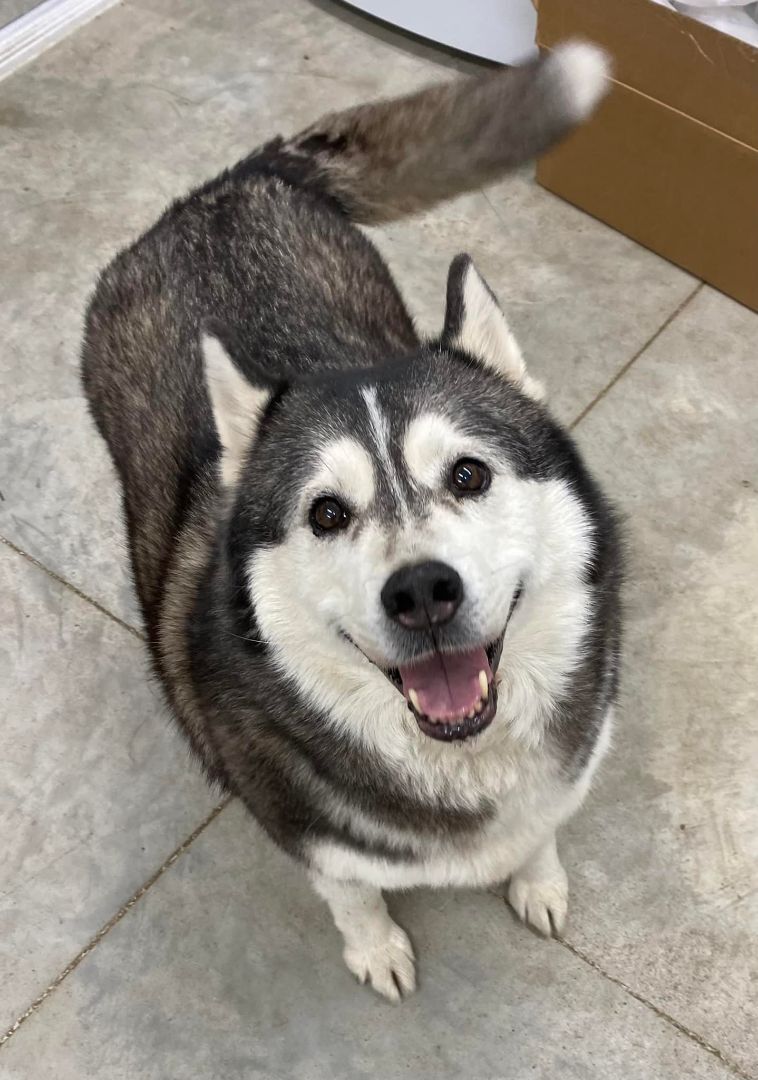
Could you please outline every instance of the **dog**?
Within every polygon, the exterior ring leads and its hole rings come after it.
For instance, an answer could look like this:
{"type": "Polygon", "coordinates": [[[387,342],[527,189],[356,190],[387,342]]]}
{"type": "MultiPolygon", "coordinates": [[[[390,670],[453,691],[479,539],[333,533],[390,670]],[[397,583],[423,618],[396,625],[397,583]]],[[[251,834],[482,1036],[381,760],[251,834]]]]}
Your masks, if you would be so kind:
{"type": "Polygon", "coordinates": [[[616,518],[569,436],[549,414],[495,297],[467,254],[452,259],[443,330],[436,340],[420,340],[389,270],[360,225],[390,220],[487,183],[545,151],[591,114],[607,83],[607,58],[589,43],[568,42],[534,62],[326,116],[292,139],[277,137],[173,206],[100,275],[87,312],[82,358],[83,388],[119,475],[133,573],[154,667],[174,715],[210,779],[241,800],[271,838],[302,864],[344,938],[344,958],[351,973],[393,1001],[415,990],[415,960],[409,937],[390,917],[381,891],[426,886],[484,887],[509,880],[509,900],[519,917],[546,935],[562,930],[567,908],[567,878],[556,851],[555,830],[579,807],[608,742],[619,668],[621,555],[616,518]]]}

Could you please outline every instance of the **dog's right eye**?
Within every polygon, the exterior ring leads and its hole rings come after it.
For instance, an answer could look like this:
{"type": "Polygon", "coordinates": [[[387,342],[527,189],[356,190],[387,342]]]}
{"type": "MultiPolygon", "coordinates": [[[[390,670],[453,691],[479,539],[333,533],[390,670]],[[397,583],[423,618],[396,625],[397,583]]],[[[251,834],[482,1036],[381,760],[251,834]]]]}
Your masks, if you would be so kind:
{"type": "Polygon", "coordinates": [[[489,486],[491,479],[490,471],[486,465],[473,459],[461,459],[453,465],[450,474],[450,484],[455,494],[462,496],[483,493],[489,486]]]}
{"type": "Polygon", "coordinates": [[[350,520],[350,516],[346,508],[336,499],[330,496],[326,496],[316,500],[313,504],[310,511],[310,523],[315,534],[320,535],[326,532],[336,531],[346,527],[350,520]]]}

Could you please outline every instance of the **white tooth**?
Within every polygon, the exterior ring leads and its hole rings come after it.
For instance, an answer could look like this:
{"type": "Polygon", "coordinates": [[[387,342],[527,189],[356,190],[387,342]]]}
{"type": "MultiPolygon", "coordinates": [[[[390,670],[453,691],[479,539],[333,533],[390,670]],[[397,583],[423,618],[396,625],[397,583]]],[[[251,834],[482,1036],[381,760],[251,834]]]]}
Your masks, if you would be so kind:
{"type": "Polygon", "coordinates": [[[418,695],[415,689],[410,689],[408,692],[408,696],[409,700],[416,711],[420,714],[422,713],[419,700],[418,695]]]}
{"type": "Polygon", "coordinates": [[[476,709],[472,709],[468,714],[467,712],[467,719],[473,719],[476,713],[476,709]]]}
{"type": "Polygon", "coordinates": [[[486,673],[484,670],[480,670],[478,677],[482,697],[485,701],[488,699],[489,689],[489,685],[486,673]]]}

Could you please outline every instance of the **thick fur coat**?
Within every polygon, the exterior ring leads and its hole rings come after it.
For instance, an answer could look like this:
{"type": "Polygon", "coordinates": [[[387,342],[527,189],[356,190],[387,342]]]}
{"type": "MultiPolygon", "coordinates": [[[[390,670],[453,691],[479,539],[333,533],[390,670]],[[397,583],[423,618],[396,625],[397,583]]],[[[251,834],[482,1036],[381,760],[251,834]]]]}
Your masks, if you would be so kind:
{"type": "Polygon", "coordinates": [[[388,916],[380,890],[418,885],[487,885],[510,878],[510,899],[519,914],[545,933],[562,926],[568,886],[555,849],[555,829],[579,806],[607,742],[618,671],[620,562],[614,516],[571,441],[545,408],[496,300],[466,255],[450,268],[445,326],[435,341],[420,341],[388,269],[369,239],[355,226],[406,214],[490,180],[541,152],[585,118],[603,93],[606,61],[592,46],[571,43],[533,64],[328,116],[295,138],[274,140],[167,210],[159,222],[102,273],[87,315],[82,370],[86,394],[121,481],[133,571],[155,667],[171,707],[209,777],[240,798],[273,839],[303,863],[344,936],[346,964],[391,999],[415,987],[410,941],[388,916]]]}

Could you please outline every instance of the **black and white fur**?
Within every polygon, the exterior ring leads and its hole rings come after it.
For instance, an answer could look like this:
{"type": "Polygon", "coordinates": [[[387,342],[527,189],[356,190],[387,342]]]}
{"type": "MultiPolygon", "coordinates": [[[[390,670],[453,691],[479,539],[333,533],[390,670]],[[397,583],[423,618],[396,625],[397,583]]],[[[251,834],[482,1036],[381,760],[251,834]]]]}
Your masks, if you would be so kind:
{"type": "Polygon", "coordinates": [[[489,180],[546,148],[588,115],[604,90],[606,60],[591,45],[568,44],[535,64],[326,117],[293,140],[276,139],[179,203],[102,274],[87,316],[82,375],[94,417],[108,444],[121,480],[133,568],[155,667],[176,716],[211,779],[241,798],[273,839],[302,862],[344,936],[346,964],[359,977],[393,1000],[416,985],[412,945],[388,913],[380,890],[427,885],[485,886],[510,878],[509,899],[518,914],[545,934],[562,927],[567,907],[567,878],[556,854],[555,830],[580,805],[607,744],[618,667],[620,562],[614,517],[568,436],[547,412],[497,301],[466,255],[450,266],[445,327],[437,340],[420,342],[384,262],[354,223],[390,219],[489,180]],[[445,726],[412,711],[396,670],[486,648],[494,669],[482,691],[493,716],[445,726]],[[382,592],[394,573],[431,563],[450,568],[462,585],[454,616],[411,629],[389,613],[382,592]],[[451,489],[451,468],[463,458],[484,464],[489,486],[469,497],[451,489]],[[326,533],[314,524],[314,506],[328,496],[350,512],[345,527],[326,533]]]}

